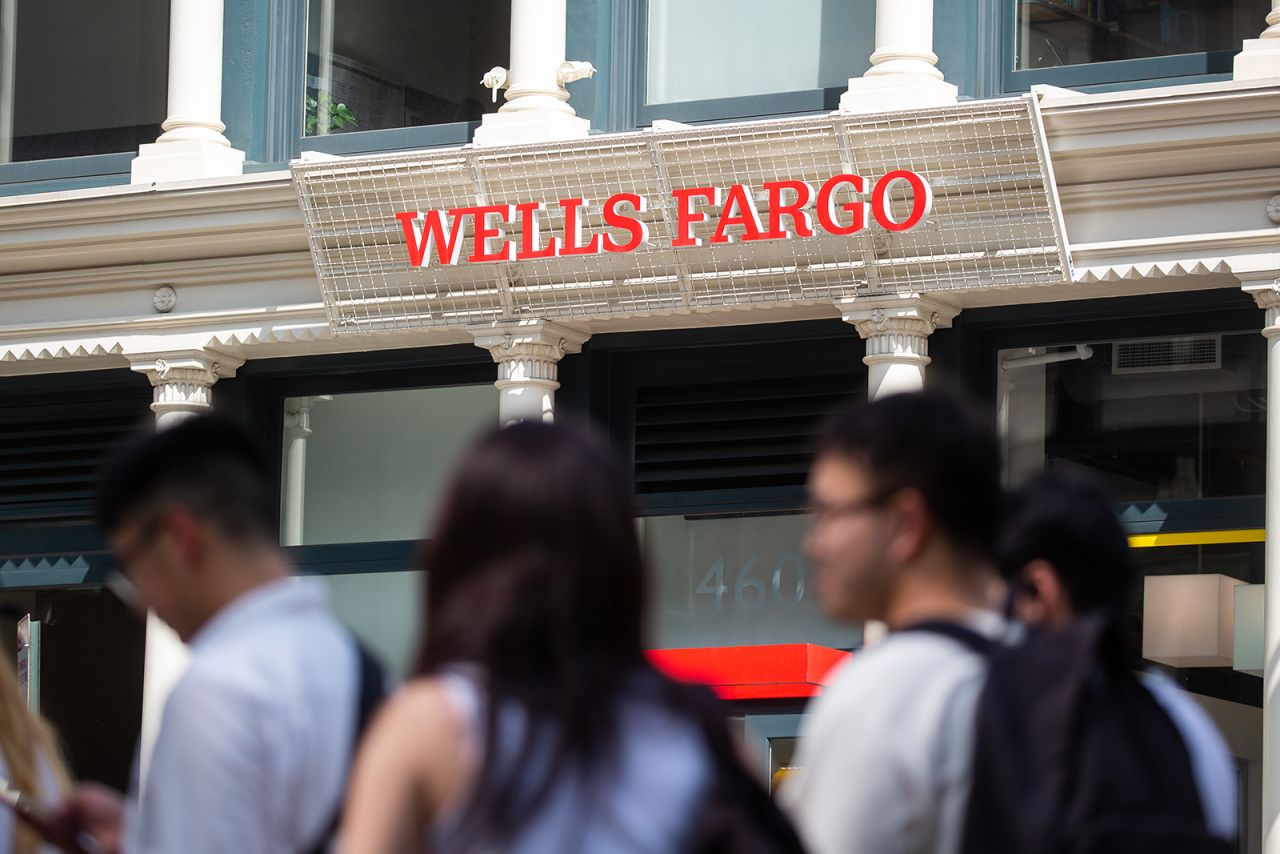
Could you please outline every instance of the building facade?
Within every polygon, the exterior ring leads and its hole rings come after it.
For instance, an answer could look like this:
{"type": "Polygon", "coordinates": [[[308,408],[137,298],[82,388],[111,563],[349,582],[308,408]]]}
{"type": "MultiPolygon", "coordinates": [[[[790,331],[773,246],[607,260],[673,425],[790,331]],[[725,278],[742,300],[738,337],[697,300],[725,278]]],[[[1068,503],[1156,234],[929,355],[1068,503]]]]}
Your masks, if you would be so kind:
{"type": "Polygon", "coordinates": [[[1280,374],[1280,0],[488,0],[431,6],[380,0],[79,0],[69,5],[0,3],[0,603],[41,624],[29,665],[42,707],[63,732],[78,772],[124,785],[135,732],[149,733],[183,655],[161,624],[137,622],[108,591],[112,562],[88,517],[95,467],[145,417],[163,424],[215,406],[253,423],[279,463],[281,540],[302,571],[328,580],[338,612],[402,672],[417,628],[416,548],[453,455],[481,426],[577,412],[605,428],[634,468],[643,541],[654,568],[652,646],[666,667],[715,681],[771,774],[788,765],[799,713],[832,662],[863,643],[861,633],[824,623],[805,584],[803,481],[816,425],[841,400],[932,384],[974,395],[1001,425],[1010,482],[1055,464],[1087,467],[1108,479],[1146,575],[1129,627],[1147,662],[1168,666],[1220,724],[1239,762],[1242,851],[1280,853],[1280,664],[1280,584],[1266,584],[1280,550],[1280,426],[1268,427],[1267,404],[1280,374]]]}

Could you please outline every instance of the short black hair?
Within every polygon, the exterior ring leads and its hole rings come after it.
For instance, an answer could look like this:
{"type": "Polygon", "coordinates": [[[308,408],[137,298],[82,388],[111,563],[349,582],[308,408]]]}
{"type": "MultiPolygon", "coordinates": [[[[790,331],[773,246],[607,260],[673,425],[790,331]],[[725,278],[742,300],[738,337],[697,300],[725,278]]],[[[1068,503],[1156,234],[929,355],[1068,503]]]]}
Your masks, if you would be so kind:
{"type": "Polygon", "coordinates": [[[126,522],[163,509],[170,504],[179,504],[218,528],[226,537],[242,544],[276,541],[274,501],[266,458],[255,439],[238,423],[223,416],[212,414],[192,417],[172,427],[145,433],[132,441],[110,460],[101,474],[94,510],[100,527],[108,536],[119,530],[126,522]]]}
{"type": "Polygon", "coordinates": [[[865,466],[882,497],[907,487],[921,492],[940,530],[956,546],[985,559],[990,556],[999,521],[1001,503],[1000,452],[992,426],[953,396],[933,391],[892,394],[871,402],[854,404],[835,415],[818,441],[817,456],[842,456],[865,466]]]}
{"type": "Polygon", "coordinates": [[[1005,525],[997,545],[997,564],[1003,576],[1015,581],[1029,562],[1041,558],[1053,566],[1076,613],[1106,609],[1116,613],[1126,607],[1138,575],[1126,536],[1114,509],[1113,498],[1102,479],[1074,467],[1059,467],[1034,476],[1009,495],[1005,525]]]}

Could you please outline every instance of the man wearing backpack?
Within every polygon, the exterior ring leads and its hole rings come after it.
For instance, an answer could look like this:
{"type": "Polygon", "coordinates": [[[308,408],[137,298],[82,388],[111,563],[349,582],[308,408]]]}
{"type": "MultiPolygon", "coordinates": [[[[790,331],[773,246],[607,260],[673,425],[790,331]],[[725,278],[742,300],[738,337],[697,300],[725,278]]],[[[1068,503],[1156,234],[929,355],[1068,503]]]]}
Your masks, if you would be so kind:
{"type": "Polygon", "coordinates": [[[812,706],[802,726],[797,768],[782,788],[782,798],[812,854],[952,854],[958,850],[964,823],[972,752],[975,704],[987,671],[984,652],[950,635],[954,629],[980,639],[1000,635],[1004,621],[989,608],[992,588],[999,583],[990,558],[1000,507],[999,453],[994,433],[951,398],[927,392],[894,395],[841,411],[821,437],[809,483],[814,521],[805,546],[817,569],[816,586],[826,613],[844,622],[884,621],[893,632],[885,641],[854,654],[812,706]]]}
{"type": "Polygon", "coordinates": [[[71,793],[62,818],[92,834],[107,854],[304,854],[325,849],[335,828],[358,731],[383,692],[383,674],[329,611],[326,592],[318,582],[296,579],[277,542],[268,465],[256,446],[236,424],[212,415],[194,418],[136,442],[109,464],[100,486],[97,515],[120,564],[144,603],[191,645],[191,664],[168,697],[145,784],[136,803],[126,808],[118,795],[101,787],[82,786],[71,793]]]}
{"type": "Polygon", "coordinates": [[[979,703],[978,763],[969,817],[966,850],[985,853],[1008,849],[1017,838],[1023,848],[1085,850],[1224,851],[1237,834],[1236,774],[1226,744],[1203,708],[1169,680],[1155,673],[1133,676],[1136,659],[1125,650],[1118,631],[1139,576],[1105,485],[1080,470],[1056,469],[1030,479],[1010,496],[1010,511],[996,549],[999,570],[1010,581],[1010,605],[1022,622],[1040,631],[1023,646],[992,656],[990,684],[979,703]],[[1076,735],[1056,759],[1039,748],[1056,737],[1042,729],[1045,720],[1072,720],[1076,735]],[[1031,779],[1024,780],[1004,761],[1007,754],[1021,754],[1020,764],[1031,779]],[[1104,825],[1123,825],[1123,836],[1107,843],[1104,825]],[[1038,826],[1032,817],[1057,811],[1056,821],[1038,826]],[[1027,686],[1022,697],[1000,688],[1000,683],[1027,686]],[[1054,792],[1054,778],[1071,778],[1073,785],[1054,792]],[[1038,693],[1033,686],[1044,671],[1051,671],[1038,693]],[[1097,639],[1079,655],[1080,639],[1097,639]],[[1028,745],[1019,745],[1017,732],[1024,732],[1028,745]]]}

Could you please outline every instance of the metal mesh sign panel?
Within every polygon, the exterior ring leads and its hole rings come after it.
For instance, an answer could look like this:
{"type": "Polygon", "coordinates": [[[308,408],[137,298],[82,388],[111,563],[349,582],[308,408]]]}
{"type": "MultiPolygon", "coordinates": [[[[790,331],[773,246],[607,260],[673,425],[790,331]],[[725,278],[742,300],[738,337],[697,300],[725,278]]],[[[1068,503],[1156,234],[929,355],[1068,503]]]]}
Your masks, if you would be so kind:
{"type": "MultiPolygon", "coordinates": [[[[388,156],[297,162],[292,170],[326,307],[335,334],[477,324],[498,320],[590,318],[820,302],[877,294],[917,293],[1059,283],[1071,280],[1065,240],[1036,104],[1029,98],[971,103],[902,113],[837,115],[602,136],[556,144],[424,151],[388,156]],[[703,206],[706,218],[691,227],[702,245],[675,247],[678,189],[745,185],[765,215],[765,181],[804,181],[817,188],[842,173],[865,176],[865,195],[845,183],[834,192],[833,206],[868,200],[873,183],[895,170],[911,170],[927,180],[934,198],[928,217],[908,231],[890,231],[868,216],[867,228],[843,237],[815,228],[813,237],[744,241],[742,225],[728,225],[729,242],[711,243],[719,218],[715,206],[703,206]],[[623,244],[629,234],[604,223],[606,199],[622,192],[644,197],[648,240],[633,251],[473,263],[474,227],[465,233],[458,263],[414,266],[398,213],[541,202],[547,207],[539,223],[543,239],[564,234],[565,212],[557,200],[581,198],[582,235],[606,234],[623,244]]],[[[914,202],[911,187],[900,181],[887,193],[889,213],[899,222],[907,218],[914,202]]],[[[505,225],[503,237],[519,242],[519,225],[505,225]]]]}

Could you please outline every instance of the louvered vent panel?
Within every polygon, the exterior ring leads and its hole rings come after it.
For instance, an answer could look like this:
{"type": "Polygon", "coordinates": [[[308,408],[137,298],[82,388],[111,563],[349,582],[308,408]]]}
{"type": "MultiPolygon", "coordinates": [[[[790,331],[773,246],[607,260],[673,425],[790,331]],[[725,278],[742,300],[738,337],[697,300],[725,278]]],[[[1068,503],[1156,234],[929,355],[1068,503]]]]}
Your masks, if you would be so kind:
{"type": "Polygon", "coordinates": [[[150,389],[142,382],[138,391],[107,388],[97,392],[82,390],[4,395],[0,400],[0,522],[75,519],[89,516],[99,470],[110,453],[129,438],[149,413],[150,389]]]}
{"type": "Polygon", "coordinates": [[[1190,337],[1135,340],[1116,342],[1113,348],[1113,374],[1128,374],[1213,369],[1221,366],[1221,336],[1198,336],[1190,337]]]}
{"type": "Polygon", "coordinates": [[[642,387],[636,391],[635,473],[638,492],[652,493],[801,485],[807,476],[816,435],[825,417],[864,389],[865,379],[859,374],[832,374],[760,379],[756,377],[714,382],[642,387]]]}

